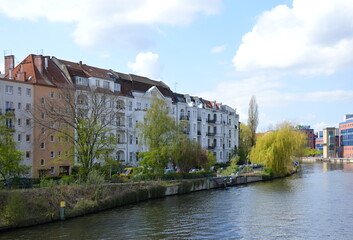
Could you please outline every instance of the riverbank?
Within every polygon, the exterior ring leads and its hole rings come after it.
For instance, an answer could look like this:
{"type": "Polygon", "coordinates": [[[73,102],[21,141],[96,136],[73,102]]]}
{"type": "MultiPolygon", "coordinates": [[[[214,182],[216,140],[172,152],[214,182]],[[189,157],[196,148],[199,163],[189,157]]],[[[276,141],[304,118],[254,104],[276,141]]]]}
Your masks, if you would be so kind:
{"type": "Polygon", "coordinates": [[[353,158],[331,158],[315,157],[306,157],[301,159],[303,163],[304,162],[338,162],[347,163],[351,163],[353,162],[353,158]]]}
{"type": "Polygon", "coordinates": [[[164,182],[146,182],[121,184],[85,185],[70,185],[54,186],[46,188],[15,190],[4,190],[0,191],[0,231],[9,229],[36,225],[60,220],[60,203],[65,201],[65,219],[76,217],[142,201],[174,195],[191,193],[192,192],[219,188],[227,186],[232,186],[262,181],[273,179],[267,175],[249,174],[244,175],[229,177],[220,177],[164,182]]]}

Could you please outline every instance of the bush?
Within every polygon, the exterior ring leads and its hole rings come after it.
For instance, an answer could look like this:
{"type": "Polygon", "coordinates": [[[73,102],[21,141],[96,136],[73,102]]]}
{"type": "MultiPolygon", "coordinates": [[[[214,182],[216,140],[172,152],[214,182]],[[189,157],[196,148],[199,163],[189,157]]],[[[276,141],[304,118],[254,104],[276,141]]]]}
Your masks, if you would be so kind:
{"type": "Polygon", "coordinates": [[[95,169],[92,169],[89,173],[87,177],[86,183],[90,185],[97,184],[103,184],[105,181],[104,174],[99,171],[95,169]]]}
{"type": "Polygon", "coordinates": [[[60,183],[62,185],[69,185],[75,183],[75,179],[74,176],[67,175],[63,175],[65,176],[62,176],[60,183]]]}
{"type": "Polygon", "coordinates": [[[2,213],[4,221],[9,224],[17,223],[26,217],[26,209],[22,196],[20,192],[16,192],[16,193],[10,195],[7,200],[7,203],[4,208],[2,213]]]}
{"type": "Polygon", "coordinates": [[[275,175],[273,169],[269,167],[264,167],[263,172],[271,177],[275,177],[273,176],[275,175]]]}
{"type": "Polygon", "coordinates": [[[42,188],[46,187],[50,187],[50,188],[54,186],[58,185],[58,182],[53,179],[48,179],[44,178],[40,180],[40,182],[39,186],[42,188]]]}

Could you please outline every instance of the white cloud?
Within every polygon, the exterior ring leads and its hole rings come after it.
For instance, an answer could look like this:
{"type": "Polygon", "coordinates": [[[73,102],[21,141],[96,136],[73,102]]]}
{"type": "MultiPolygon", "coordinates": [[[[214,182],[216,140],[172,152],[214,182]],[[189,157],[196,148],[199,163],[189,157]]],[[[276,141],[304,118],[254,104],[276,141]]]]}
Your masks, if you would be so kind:
{"type": "Polygon", "coordinates": [[[4,74],[4,68],[5,70],[4,66],[4,63],[2,62],[0,62],[0,71],[1,73],[0,74],[4,74]]]}
{"type": "Polygon", "coordinates": [[[1,12],[12,18],[38,21],[44,19],[54,22],[72,23],[76,25],[73,35],[78,44],[84,46],[91,46],[99,43],[112,42],[122,45],[131,45],[142,48],[151,43],[150,37],[151,33],[160,32],[159,26],[164,25],[181,26],[190,24],[196,18],[198,14],[209,15],[216,14],[221,10],[222,4],[221,0],[195,0],[191,1],[187,0],[122,0],[63,0],[59,1],[53,0],[18,0],[14,1],[0,0],[0,12],[1,12]]]}
{"type": "Polygon", "coordinates": [[[148,77],[154,79],[159,80],[161,76],[161,73],[162,67],[159,61],[159,55],[151,52],[140,52],[136,57],[135,62],[129,62],[128,64],[128,68],[130,69],[135,73],[139,75],[148,77]]]}
{"type": "MultiPolygon", "coordinates": [[[[247,121],[247,114],[249,101],[251,96],[255,95],[259,108],[259,112],[263,114],[261,109],[280,109],[284,110],[291,116],[291,111],[287,107],[294,104],[296,106],[305,104],[305,106],[310,105],[314,106],[319,105],[336,103],[341,104],[349,102],[353,102],[353,90],[339,90],[323,91],[301,92],[287,92],[288,86],[283,84],[279,79],[262,77],[254,77],[237,81],[221,82],[216,85],[212,90],[198,93],[197,95],[209,100],[216,100],[232,107],[237,108],[237,111],[240,115],[240,120],[243,122],[247,121]]],[[[296,120],[305,122],[314,120],[316,116],[312,114],[296,120]]],[[[273,123],[274,119],[273,116],[264,115],[261,121],[264,120],[265,124],[273,123]]]]}
{"type": "Polygon", "coordinates": [[[210,52],[214,54],[219,53],[225,50],[226,49],[226,45],[222,45],[220,46],[216,46],[212,48],[211,48],[210,52]]]}
{"type": "Polygon", "coordinates": [[[239,47],[233,59],[233,63],[236,69],[240,71],[273,70],[289,70],[303,74],[330,74],[335,72],[340,69],[351,67],[353,62],[353,21],[352,17],[353,11],[353,0],[294,0],[292,9],[285,5],[280,5],[269,11],[264,12],[259,16],[256,24],[251,31],[243,36],[242,43],[239,47]]]}

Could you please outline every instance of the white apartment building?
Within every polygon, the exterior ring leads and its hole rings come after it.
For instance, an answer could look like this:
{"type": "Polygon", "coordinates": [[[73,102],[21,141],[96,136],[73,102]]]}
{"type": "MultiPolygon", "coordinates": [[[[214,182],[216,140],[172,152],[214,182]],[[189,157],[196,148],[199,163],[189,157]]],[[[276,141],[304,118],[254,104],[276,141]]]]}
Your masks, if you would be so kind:
{"type": "Polygon", "coordinates": [[[17,145],[17,149],[23,152],[23,163],[28,166],[31,166],[33,163],[33,127],[33,123],[31,117],[28,112],[33,105],[33,85],[24,82],[12,80],[4,79],[0,79],[0,114],[6,114],[11,117],[6,124],[14,129],[13,136],[15,141],[17,145]]]}
{"type": "MultiPolygon", "coordinates": [[[[238,146],[239,128],[239,116],[233,108],[214,101],[209,101],[202,98],[185,94],[174,93],[165,83],[144,77],[131,74],[126,74],[82,64],[82,62],[76,63],[58,59],[54,57],[44,57],[40,55],[30,55],[27,59],[36,59],[33,68],[42,68],[41,75],[37,72],[35,78],[52,85],[63,86],[69,84],[77,87],[76,96],[78,106],[90,101],[84,99],[85,92],[90,89],[97,89],[107,96],[107,108],[112,108],[115,116],[101,116],[111,123],[110,126],[111,130],[110,134],[115,134],[118,140],[114,153],[114,158],[127,165],[134,166],[138,165],[138,153],[149,150],[139,142],[139,133],[135,126],[137,122],[143,121],[146,110],[151,106],[152,96],[156,96],[166,101],[171,115],[177,122],[186,121],[188,127],[185,131],[191,139],[199,142],[203,148],[213,153],[216,157],[218,162],[226,162],[238,146]]],[[[0,99],[1,107],[6,109],[6,101],[14,102],[7,107],[12,107],[18,104],[18,100],[4,100],[0,99]]],[[[21,145],[20,150],[31,151],[31,141],[25,141],[26,145],[21,145]]],[[[13,81],[12,84],[17,84],[25,86],[33,86],[24,82],[13,81]]],[[[22,108],[34,100],[23,99],[22,108]]],[[[31,128],[22,127],[19,133],[23,134],[31,128]]],[[[5,85],[0,88],[5,92],[5,85]]],[[[22,87],[25,92],[27,87],[22,87]]],[[[14,89],[20,87],[16,85],[14,89]]],[[[90,108],[89,103],[86,108],[90,108]]]]}

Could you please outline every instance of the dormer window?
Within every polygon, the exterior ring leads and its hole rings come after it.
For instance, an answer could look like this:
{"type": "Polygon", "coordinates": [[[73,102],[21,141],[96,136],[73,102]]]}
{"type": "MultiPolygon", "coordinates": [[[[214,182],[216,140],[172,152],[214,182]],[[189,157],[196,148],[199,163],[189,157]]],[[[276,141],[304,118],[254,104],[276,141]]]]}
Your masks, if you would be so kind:
{"type": "Polygon", "coordinates": [[[86,78],[77,76],[76,79],[76,84],[79,85],[85,86],[89,86],[88,79],[86,78]]]}

